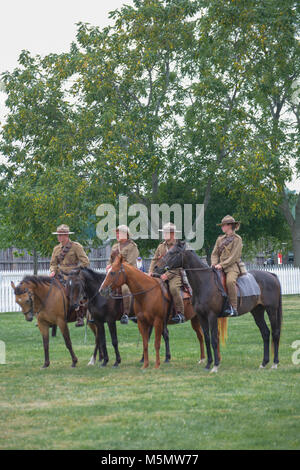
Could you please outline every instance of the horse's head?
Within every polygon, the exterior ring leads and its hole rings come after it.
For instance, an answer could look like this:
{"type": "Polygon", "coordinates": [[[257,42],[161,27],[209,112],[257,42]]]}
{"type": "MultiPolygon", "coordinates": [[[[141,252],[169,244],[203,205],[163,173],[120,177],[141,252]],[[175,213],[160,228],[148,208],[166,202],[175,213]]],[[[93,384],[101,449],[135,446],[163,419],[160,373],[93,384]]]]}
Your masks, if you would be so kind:
{"type": "Polygon", "coordinates": [[[14,283],[15,282],[11,281],[11,285],[14,291],[17,304],[20,305],[21,308],[26,320],[28,321],[32,321],[33,319],[34,314],[33,309],[33,293],[26,285],[21,282],[17,287],[14,283]]]}
{"type": "Polygon", "coordinates": [[[174,246],[166,253],[166,255],[159,259],[157,263],[154,268],[154,273],[161,275],[166,271],[170,269],[174,269],[176,268],[183,267],[183,254],[185,250],[186,246],[185,242],[178,240],[174,246]]]}
{"type": "Polygon", "coordinates": [[[68,275],[66,287],[67,291],[67,295],[69,296],[69,301],[70,309],[77,309],[80,307],[80,303],[83,299],[85,295],[84,280],[81,273],[81,268],[77,268],[70,271],[68,275]]]}
{"type": "Polygon", "coordinates": [[[123,264],[123,258],[121,254],[116,256],[114,261],[111,266],[108,270],[105,278],[103,282],[100,287],[99,291],[101,295],[106,297],[111,294],[112,290],[116,289],[126,283],[126,276],[123,264]]]}

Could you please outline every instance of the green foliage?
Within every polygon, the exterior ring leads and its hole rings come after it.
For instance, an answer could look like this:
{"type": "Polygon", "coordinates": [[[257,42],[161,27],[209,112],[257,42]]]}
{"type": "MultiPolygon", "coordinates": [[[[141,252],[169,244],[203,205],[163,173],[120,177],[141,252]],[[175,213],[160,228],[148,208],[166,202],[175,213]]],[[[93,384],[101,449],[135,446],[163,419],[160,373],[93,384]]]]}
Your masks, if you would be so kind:
{"type": "MultiPolygon", "coordinates": [[[[98,242],[94,233],[96,207],[103,202],[115,203],[119,194],[129,196],[129,204],[139,202],[149,207],[154,202],[205,203],[208,221],[216,219],[217,198],[221,198],[220,212],[227,207],[257,234],[258,227],[267,229],[266,220],[276,221],[284,194],[284,187],[291,177],[291,156],[299,168],[299,104],[295,104],[295,84],[299,78],[299,6],[292,0],[267,1],[251,0],[244,2],[233,0],[146,0],[110,13],[113,25],[102,29],[85,23],[78,23],[77,35],[68,52],[34,57],[26,50],[19,56],[19,68],[1,75],[7,94],[8,116],[1,133],[0,150],[7,160],[0,168],[1,246],[8,246],[13,242],[22,247],[48,253],[52,244],[48,235],[61,222],[69,223],[80,240],[92,232],[94,244],[98,242]]],[[[142,251],[153,247],[153,242],[142,241],[142,251]]],[[[206,247],[211,246],[211,236],[207,234],[206,247]]]]}

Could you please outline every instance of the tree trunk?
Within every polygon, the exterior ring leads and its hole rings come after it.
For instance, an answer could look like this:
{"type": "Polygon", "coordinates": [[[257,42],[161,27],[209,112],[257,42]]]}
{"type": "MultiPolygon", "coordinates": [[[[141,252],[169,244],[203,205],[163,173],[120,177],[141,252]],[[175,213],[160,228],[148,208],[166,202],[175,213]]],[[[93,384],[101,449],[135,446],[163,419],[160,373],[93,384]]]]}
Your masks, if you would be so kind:
{"type": "Polygon", "coordinates": [[[293,246],[294,256],[294,266],[300,267],[300,194],[299,194],[295,210],[295,217],[293,226],[292,231],[293,246]]]}
{"type": "Polygon", "coordinates": [[[293,242],[294,262],[294,266],[300,267],[300,195],[299,193],[295,209],[295,219],[293,216],[289,207],[288,200],[285,193],[283,196],[283,201],[280,207],[285,218],[291,230],[292,238],[293,242]]]}
{"type": "Polygon", "coordinates": [[[38,255],[36,249],[33,249],[33,267],[34,275],[37,275],[38,271],[38,255]]]}

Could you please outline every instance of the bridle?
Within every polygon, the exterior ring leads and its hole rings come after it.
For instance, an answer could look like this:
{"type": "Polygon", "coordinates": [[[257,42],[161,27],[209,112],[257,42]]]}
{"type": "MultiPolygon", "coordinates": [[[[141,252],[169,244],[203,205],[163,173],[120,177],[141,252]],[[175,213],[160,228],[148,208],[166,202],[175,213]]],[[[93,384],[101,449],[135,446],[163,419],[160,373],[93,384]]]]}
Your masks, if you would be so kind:
{"type": "MultiPolygon", "coordinates": [[[[175,274],[175,272],[171,270],[174,269],[184,269],[184,271],[197,271],[212,270],[212,267],[208,266],[195,268],[185,268],[183,265],[184,262],[183,257],[184,256],[182,251],[181,251],[181,264],[182,265],[171,268],[170,269],[167,265],[164,267],[165,271],[175,274]]],[[[180,253],[176,253],[176,254],[180,254],[180,253]]]]}
{"type": "MultiPolygon", "coordinates": [[[[80,288],[77,301],[82,307],[86,307],[89,303],[93,301],[96,296],[97,296],[99,292],[97,289],[94,295],[90,298],[89,298],[84,302],[81,301],[82,298],[86,297],[85,294],[84,280],[80,277],[75,279],[78,280],[79,280],[79,284],[80,288]]],[[[72,289],[72,287],[73,279],[69,279],[68,282],[68,287],[72,289]]],[[[72,302],[74,306],[73,298],[72,301],[72,302]]],[[[71,294],[70,296],[70,301],[71,299],[71,294]]]]}
{"type": "Polygon", "coordinates": [[[20,292],[19,291],[19,295],[23,295],[23,294],[27,293],[30,301],[30,308],[27,312],[23,312],[24,315],[30,314],[34,315],[33,306],[33,298],[35,295],[40,302],[41,304],[40,310],[34,313],[37,315],[38,315],[43,308],[45,308],[46,303],[48,299],[50,293],[52,289],[52,287],[55,281],[55,279],[53,279],[53,282],[51,282],[48,292],[44,301],[35,293],[33,294],[28,288],[24,288],[24,290],[20,292]]]}
{"type": "MultiPolygon", "coordinates": [[[[113,280],[106,288],[108,290],[109,294],[108,294],[111,298],[116,299],[121,299],[127,297],[132,297],[139,295],[144,294],[160,286],[158,282],[155,285],[148,289],[139,291],[138,292],[121,295],[113,295],[112,293],[114,285],[118,280],[121,274],[125,275],[124,276],[124,284],[127,284],[127,279],[126,272],[124,268],[123,263],[121,263],[119,271],[118,270],[117,275],[113,280]]],[[[117,274],[114,272],[113,271],[113,275],[117,274]]],[[[111,271],[110,274],[112,275],[111,271]]]]}
{"type": "Polygon", "coordinates": [[[18,292],[17,296],[18,295],[22,295],[26,293],[27,293],[30,301],[30,309],[26,312],[21,312],[25,315],[30,314],[34,315],[33,308],[33,296],[31,290],[30,292],[28,288],[26,288],[22,291],[18,292]]]}

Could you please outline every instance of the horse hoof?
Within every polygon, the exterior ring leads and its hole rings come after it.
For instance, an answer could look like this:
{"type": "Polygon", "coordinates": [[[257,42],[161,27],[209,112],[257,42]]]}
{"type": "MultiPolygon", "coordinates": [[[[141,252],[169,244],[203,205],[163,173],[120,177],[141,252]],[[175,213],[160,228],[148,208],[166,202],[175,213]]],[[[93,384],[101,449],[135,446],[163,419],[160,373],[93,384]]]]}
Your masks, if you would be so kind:
{"type": "Polygon", "coordinates": [[[210,372],[211,373],[217,373],[218,371],[218,366],[214,366],[210,372]]]}
{"type": "Polygon", "coordinates": [[[271,369],[277,369],[278,367],[278,363],[273,363],[273,366],[272,364],[271,369]]]}
{"type": "Polygon", "coordinates": [[[116,361],[113,366],[113,368],[117,368],[119,365],[118,361],[117,363],[116,361]]]}
{"type": "Polygon", "coordinates": [[[49,367],[50,363],[45,363],[41,368],[41,369],[45,369],[49,367]]]}
{"type": "Polygon", "coordinates": [[[106,367],[107,363],[108,362],[103,362],[101,365],[101,367],[106,367]]]}
{"type": "Polygon", "coordinates": [[[262,363],[259,367],[259,369],[265,369],[265,367],[262,363]]]}
{"type": "Polygon", "coordinates": [[[88,364],[88,366],[93,365],[95,365],[95,358],[92,356],[88,364]]]}
{"type": "Polygon", "coordinates": [[[200,359],[198,362],[198,364],[202,364],[206,362],[205,361],[204,359],[200,359]]]}

